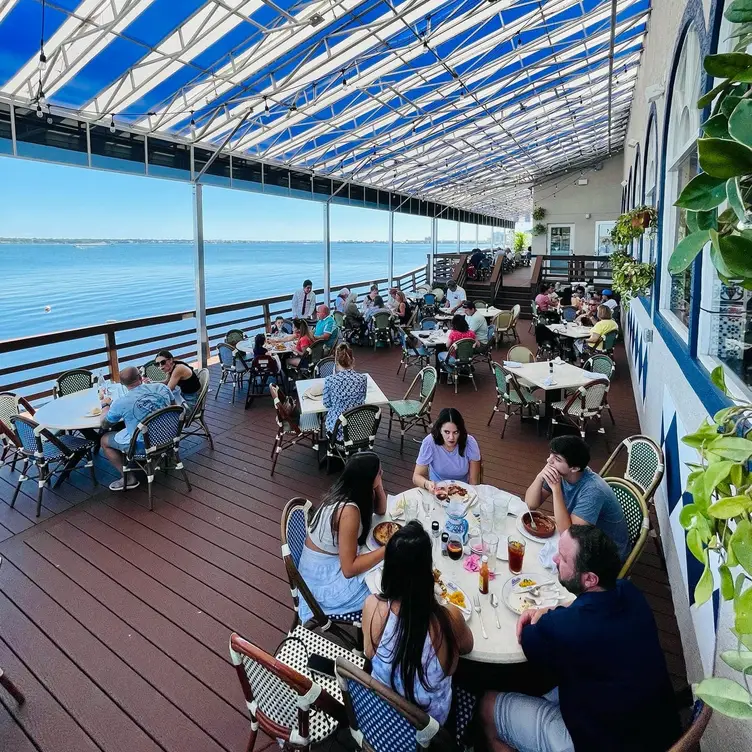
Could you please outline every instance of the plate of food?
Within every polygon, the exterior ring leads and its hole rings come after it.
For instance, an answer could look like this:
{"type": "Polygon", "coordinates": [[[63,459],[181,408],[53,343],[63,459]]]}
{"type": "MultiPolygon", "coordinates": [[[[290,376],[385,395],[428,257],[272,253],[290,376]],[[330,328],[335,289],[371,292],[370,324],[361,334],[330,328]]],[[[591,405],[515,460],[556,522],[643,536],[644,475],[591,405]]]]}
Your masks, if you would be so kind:
{"type": "Polygon", "coordinates": [[[467,508],[473,506],[478,498],[476,490],[470,485],[460,481],[449,480],[436,483],[434,494],[439,504],[445,507],[452,501],[460,501],[466,504],[467,508]]]}
{"type": "Polygon", "coordinates": [[[427,333],[422,333],[418,334],[418,337],[423,339],[427,339],[431,336],[430,333],[426,332],[427,333]]]}
{"type": "Polygon", "coordinates": [[[323,384],[319,385],[314,385],[305,390],[304,396],[311,399],[317,399],[323,397],[323,384]]]}
{"type": "Polygon", "coordinates": [[[562,598],[557,583],[550,583],[550,577],[546,575],[542,576],[538,574],[523,572],[508,579],[502,587],[502,600],[509,609],[517,614],[522,614],[526,609],[552,606],[557,605],[562,598]],[[541,586],[539,590],[530,590],[537,586],[541,586]],[[542,583],[546,583],[545,587],[542,583]]]}
{"type": "Polygon", "coordinates": [[[539,542],[552,537],[556,531],[555,519],[538,511],[528,512],[526,511],[518,517],[516,526],[518,531],[526,537],[534,541],[539,542]],[[531,513],[537,527],[537,530],[533,528],[529,518],[531,513]]]}
{"type": "Polygon", "coordinates": [[[384,521],[375,525],[372,529],[367,539],[367,545],[372,550],[376,550],[386,545],[391,538],[404,524],[400,522],[390,521],[384,521]]]}
{"type": "Polygon", "coordinates": [[[441,602],[445,604],[450,603],[458,608],[462,613],[465,620],[469,622],[472,612],[472,604],[470,599],[466,592],[453,582],[443,580],[438,569],[433,569],[436,593],[441,602]]]}
{"type": "Polygon", "coordinates": [[[101,415],[102,413],[102,408],[100,407],[94,407],[85,413],[85,417],[96,417],[101,415]]]}

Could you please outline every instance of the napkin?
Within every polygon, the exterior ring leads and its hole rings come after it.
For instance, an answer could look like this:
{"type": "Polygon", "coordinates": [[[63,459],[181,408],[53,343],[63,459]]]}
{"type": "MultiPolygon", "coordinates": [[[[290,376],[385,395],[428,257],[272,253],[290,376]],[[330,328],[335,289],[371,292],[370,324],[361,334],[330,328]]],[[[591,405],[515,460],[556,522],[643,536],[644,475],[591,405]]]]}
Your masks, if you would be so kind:
{"type": "Polygon", "coordinates": [[[539,561],[544,568],[553,572],[558,572],[557,567],[553,560],[553,556],[558,552],[558,535],[555,535],[546,542],[539,554],[539,561]]]}
{"type": "Polygon", "coordinates": [[[551,376],[549,376],[544,379],[543,384],[546,386],[555,385],[556,382],[553,380],[551,376]]]}
{"type": "MultiPolygon", "coordinates": [[[[471,572],[479,572],[481,564],[481,557],[476,554],[472,554],[466,558],[463,564],[464,570],[471,572]]],[[[493,572],[489,571],[489,578],[494,579],[497,575],[493,572]]]]}
{"type": "Polygon", "coordinates": [[[512,368],[516,368],[520,367],[523,363],[516,361],[503,361],[504,366],[512,368]]]}

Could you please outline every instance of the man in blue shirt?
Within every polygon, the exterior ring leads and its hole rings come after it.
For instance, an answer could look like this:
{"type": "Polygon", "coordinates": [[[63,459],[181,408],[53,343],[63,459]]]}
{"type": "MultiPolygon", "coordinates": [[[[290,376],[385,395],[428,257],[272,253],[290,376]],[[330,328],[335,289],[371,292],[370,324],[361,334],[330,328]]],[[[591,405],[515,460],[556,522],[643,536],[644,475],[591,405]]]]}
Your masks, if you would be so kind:
{"type": "Polygon", "coordinates": [[[537,509],[547,498],[552,497],[556,526],[559,533],[563,533],[573,524],[591,524],[603,530],[616,544],[621,560],[625,560],[629,552],[628,530],[621,505],[607,482],[589,468],[590,450],[585,441],[578,436],[567,435],[555,438],[550,442],[550,454],[545,465],[526,492],[525,500],[531,510],[537,509]]]}
{"type": "Polygon", "coordinates": [[[336,327],[336,323],[327,305],[322,304],[317,307],[317,322],[315,327],[313,341],[326,341],[330,339],[331,335],[336,327]]]}
{"type": "Polygon", "coordinates": [[[518,619],[517,636],[532,671],[552,673],[558,686],[542,698],[511,692],[486,694],[480,710],[489,750],[496,752],[664,752],[677,740],[681,730],[672,687],[652,613],[643,595],[629,580],[616,580],[621,564],[615,545],[599,528],[589,525],[573,525],[560,536],[558,554],[554,556],[562,585],[578,597],[567,607],[528,609],[518,619]]]}
{"type": "MultiPolygon", "coordinates": [[[[138,369],[134,367],[128,367],[119,372],[120,383],[128,390],[125,395],[114,400],[109,397],[102,398],[102,425],[108,428],[119,422],[125,422],[125,428],[117,432],[110,430],[101,437],[101,445],[103,452],[113,466],[122,473],[123,461],[139,422],[152,413],[174,403],[173,394],[164,383],[144,383],[138,369]]],[[[124,480],[122,476],[109,485],[111,491],[123,491],[124,480]]],[[[136,488],[140,483],[131,477],[127,489],[136,488]]],[[[143,449],[143,439],[136,444],[143,449]]]]}

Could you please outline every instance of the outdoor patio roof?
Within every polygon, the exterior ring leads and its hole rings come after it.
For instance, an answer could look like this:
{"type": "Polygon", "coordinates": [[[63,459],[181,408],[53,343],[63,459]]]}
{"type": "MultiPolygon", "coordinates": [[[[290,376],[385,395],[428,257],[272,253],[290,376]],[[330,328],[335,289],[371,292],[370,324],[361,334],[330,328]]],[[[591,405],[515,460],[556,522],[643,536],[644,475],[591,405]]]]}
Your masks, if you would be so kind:
{"type": "Polygon", "coordinates": [[[0,0],[0,98],[13,104],[102,125],[212,149],[224,143],[229,153],[498,217],[529,209],[531,185],[550,175],[597,162],[622,147],[649,12],[650,0],[313,0],[58,0],[0,0]]]}

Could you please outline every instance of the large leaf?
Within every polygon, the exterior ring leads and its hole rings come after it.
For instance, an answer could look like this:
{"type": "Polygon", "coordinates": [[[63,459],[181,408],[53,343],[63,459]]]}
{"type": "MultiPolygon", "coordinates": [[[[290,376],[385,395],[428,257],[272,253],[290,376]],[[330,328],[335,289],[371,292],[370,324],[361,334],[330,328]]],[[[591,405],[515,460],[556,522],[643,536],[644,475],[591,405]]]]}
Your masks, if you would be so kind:
{"type": "Polygon", "coordinates": [[[747,146],[752,146],[752,101],[748,99],[742,99],[735,108],[729,119],[728,124],[729,134],[737,141],[747,146]]]}
{"type": "Polygon", "coordinates": [[[735,619],[734,627],[739,634],[747,634],[752,633],[752,588],[749,588],[740,594],[734,601],[735,619]]]}
{"type": "Polygon", "coordinates": [[[681,240],[674,250],[669,261],[668,268],[669,273],[674,274],[679,274],[688,268],[701,250],[710,240],[710,236],[709,231],[704,230],[689,234],[681,240]]]}
{"type": "Polygon", "coordinates": [[[704,132],[706,136],[716,138],[730,138],[730,135],[728,131],[728,120],[726,116],[720,113],[708,119],[702,126],[704,132]]]}
{"type": "Polygon", "coordinates": [[[728,566],[724,564],[719,566],[719,571],[721,582],[721,593],[724,600],[732,600],[734,597],[734,584],[732,576],[728,566]]]}
{"type": "Polygon", "coordinates": [[[705,567],[695,589],[695,606],[698,607],[708,601],[712,595],[714,583],[712,572],[707,562],[707,554],[705,560],[705,567]]]}
{"type": "MultiPolygon", "coordinates": [[[[734,465],[733,461],[728,460],[711,463],[705,473],[704,480],[705,489],[708,495],[712,494],[716,487],[729,476],[731,469],[734,465]]],[[[718,440],[716,439],[708,446],[711,446],[718,440]]]]}
{"type": "Polygon", "coordinates": [[[686,217],[687,225],[690,231],[693,232],[712,229],[717,230],[718,226],[718,216],[717,209],[713,209],[708,211],[686,211],[686,217]]]}
{"type": "Polygon", "coordinates": [[[727,19],[733,23],[743,23],[752,22],[752,0],[734,0],[725,11],[724,14],[727,19]]]}
{"type": "Polygon", "coordinates": [[[734,275],[746,278],[752,277],[752,240],[739,235],[730,235],[726,236],[719,236],[718,240],[719,250],[726,266],[734,275]]]}
{"type": "Polygon", "coordinates": [[[724,139],[702,138],[697,141],[699,153],[699,162],[703,171],[714,177],[726,179],[752,173],[752,149],[738,142],[724,139]]]}
{"type": "MultiPolygon", "coordinates": [[[[708,444],[708,450],[724,458],[733,462],[746,462],[752,455],[752,441],[742,437],[726,436],[721,436],[708,444]]],[[[719,482],[728,476],[728,472],[719,478],[719,482]]],[[[708,472],[715,466],[711,465],[708,472]]]]}
{"type": "Polygon", "coordinates": [[[731,547],[738,562],[748,574],[752,575],[752,525],[748,520],[744,519],[738,522],[736,529],[731,539],[731,547]]]}
{"type": "Polygon", "coordinates": [[[697,685],[696,692],[697,697],[714,709],[727,716],[738,719],[748,720],[752,719],[752,704],[750,704],[750,696],[745,687],[730,679],[713,677],[704,679],[697,685]]]}
{"type": "MultiPolygon", "coordinates": [[[[745,221],[745,208],[738,177],[730,179],[726,182],[726,191],[729,205],[734,211],[740,221],[745,221]]],[[[749,116],[752,117],[752,112],[749,116]]]]}
{"type": "Polygon", "coordinates": [[[752,651],[740,651],[731,650],[721,652],[721,657],[724,662],[732,668],[738,671],[743,672],[752,667],[752,651]]]}
{"type": "Polygon", "coordinates": [[[746,72],[752,65],[752,56],[742,53],[723,53],[721,54],[709,55],[704,58],[704,69],[711,75],[718,78],[735,78],[738,74],[746,72]]]}
{"type": "Polygon", "coordinates": [[[728,394],[728,393],[725,381],[725,373],[721,365],[715,367],[711,373],[711,380],[714,385],[721,390],[724,394],[728,394]]]}
{"type": "Polygon", "coordinates": [[[712,103],[716,96],[720,93],[729,89],[732,84],[730,79],[722,82],[716,86],[710,91],[705,94],[698,100],[697,105],[698,109],[703,109],[707,106],[712,103]]]}
{"type": "Polygon", "coordinates": [[[711,245],[710,252],[710,258],[719,275],[728,280],[734,276],[726,265],[719,251],[715,245],[711,245]]]}
{"type": "Polygon", "coordinates": [[[687,546],[696,559],[705,564],[706,558],[705,549],[703,543],[702,536],[697,527],[692,527],[687,533],[687,546]]]}
{"type": "Polygon", "coordinates": [[[708,509],[708,514],[717,519],[727,520],[739,516],[746,510],[749,505],[750,499],[744,496],[738,496],[736,497],[730,497],[721,499],[713,504],[708,509]]]}
{"type": "Polygon", "coordinates": [[[720,112],[728,118],[731,116],[734,110],[741,100],[742,98],[741,94],[737,94],[732,91],[727,94],[719,100],[720,104],[720,112]]]}
{"type": "Polygon", "coordinates": [[[694,211],[707,211],[715,208],[721,204],[726,198],[725,184],[723,179],[714,177],[706,173],[700,173],[690,180],[682,191],[674,205],[694,211]]]}

